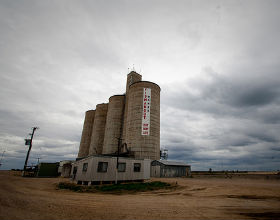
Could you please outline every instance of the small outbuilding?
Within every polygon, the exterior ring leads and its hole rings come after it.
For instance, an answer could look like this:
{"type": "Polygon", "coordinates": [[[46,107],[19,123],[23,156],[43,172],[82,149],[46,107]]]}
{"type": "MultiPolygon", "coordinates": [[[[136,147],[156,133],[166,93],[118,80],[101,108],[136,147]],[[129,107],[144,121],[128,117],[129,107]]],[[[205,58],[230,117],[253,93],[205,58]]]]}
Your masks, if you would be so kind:
{"type": "Polygon", "coordinates": [[[60,161],[59,164],[58,171],[59,175],[63,177],[68,178],[70,177],[72,166],[72,162],[74,161],[67,160],[63,160],[65,161],[60,161]]]}
{"type": "Polygon", "coordinates": [[[37,177],[55,177],[59,176],[58,171],[59,164],[58,162],[54,163],[45,163],[43,162],[39,164],[38,167],[37,177]]]}
{"type": "Polygon", "coordinates": [[[162,160],[155,160],[151,162],[151,177],[182,177],[191,176],[191,166],[181,162],[172,161],[162,160]]]}

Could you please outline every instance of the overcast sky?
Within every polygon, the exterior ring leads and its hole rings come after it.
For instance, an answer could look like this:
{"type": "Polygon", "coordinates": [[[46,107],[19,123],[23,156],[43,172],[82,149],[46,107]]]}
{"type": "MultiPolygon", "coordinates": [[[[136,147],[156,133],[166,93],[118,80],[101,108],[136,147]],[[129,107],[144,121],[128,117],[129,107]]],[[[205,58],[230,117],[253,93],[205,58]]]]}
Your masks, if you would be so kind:
{"type": "Polygon", "coordinates": [[[22,168],[28,147],[23,144],[34,125],[40,127],[35,134],[29,164],[38,162],[36,158],[41,157],[40,161],[51,162],[76,158],[82,131],[85,110],[95,109],[96,104],[107,102],[111,95],[124,93],[128,69],[134,66],[136,71],[142,74],[143,80],[155,82],[161,87],[161,148],[168,149],[170,160],[182,161],[191,165],[193,170],[226,170],[276,170],[280,169],[280,36],[280,1],[234,0],[207,1],[187,0],[113,0],[109,1],[85,0],[77,1],[0,0],[0,153],[4,153],[1,169],[22,168]]]}

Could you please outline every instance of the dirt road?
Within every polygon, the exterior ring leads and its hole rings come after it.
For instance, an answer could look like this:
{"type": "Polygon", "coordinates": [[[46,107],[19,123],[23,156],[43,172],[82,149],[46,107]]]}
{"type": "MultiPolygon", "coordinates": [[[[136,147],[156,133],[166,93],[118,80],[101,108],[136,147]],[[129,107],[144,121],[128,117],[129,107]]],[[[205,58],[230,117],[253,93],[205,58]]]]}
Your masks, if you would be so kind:
{"type": "Polygon", "coordinates": [[[205,179],[185,178],[160,179],[161,181],[172,182],[177,182],[179,186],[176,190],[170,191],[166,191],[162,190],[153,192],[144,192],[135,194],[117,195],[94,193],[78,193],[65,190],[56,190],[55,183],[68,180],[59,178],[24,178],[20,176],[15,176],[11,171],[0,171],[0,219],[280,219],[280,180],[227,179],[203,178],[205,179]]]}

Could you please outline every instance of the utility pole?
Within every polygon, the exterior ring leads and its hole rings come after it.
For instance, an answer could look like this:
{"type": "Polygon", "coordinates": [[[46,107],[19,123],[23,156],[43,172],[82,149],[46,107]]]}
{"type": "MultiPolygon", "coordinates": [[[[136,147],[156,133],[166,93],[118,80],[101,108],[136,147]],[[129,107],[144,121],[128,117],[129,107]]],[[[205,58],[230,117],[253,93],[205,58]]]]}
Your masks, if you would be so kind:
{"type": "Polygon", "coordinates": [[[28,160],[29,159],[29,155],[32,147],[32,142],[34,134],[37,128],[38,129],[40,128],[38,127],[32,127],[31,139],[25,139],[26,143],[24,144],[29,145],[29,147],[26,158],[22,174],[23,177],[25,174],[26,169],[28,160]]]}
{"type": "Polygon", "coordinates": [[[5,151],[6,150],[4,150],[1,157],[0,163],[0,167],[1,167],[3,158],[5,151]]]}
{"type": "Polygon", "coordinates": [[[118,145],[117,158],[116,171],[116,175],[115,184],[117,184],[118,178],[118,174],[119,160],[120,148],[121,140],[123,139],[115,137],[118,139],[118,145]]]}
{"type": "Polygon", "coordinates": [[[40,159],[42,158],[38,157],[37,160],[37,165],[39,165],[40,159]]]}

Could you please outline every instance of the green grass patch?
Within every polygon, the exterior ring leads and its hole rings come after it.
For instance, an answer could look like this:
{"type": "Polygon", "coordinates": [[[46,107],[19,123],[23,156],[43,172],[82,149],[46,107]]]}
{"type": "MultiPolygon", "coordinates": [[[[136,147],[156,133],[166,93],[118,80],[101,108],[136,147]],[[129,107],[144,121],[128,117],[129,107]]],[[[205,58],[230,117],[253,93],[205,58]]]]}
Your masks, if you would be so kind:
{"type": "Polygon", "coordinates": [[[156,190],[163,189],[170,189],[176,187],[175,185],[172,185],[168,183],[159,181],[155,181],[151,182],[147,182],[141,183],[136,182],[130,183],[114,184],[106,185],[88,186],[78,185],[74,183],[65,182],[61,182],[57,184],[57,188],[60,189],[66,189],[77,192],[92,192],[123,193],[140,192],[156,190]]]}
{"type": "Polygon", "coordinates": [[[60,189],[68,189],[72,191],[77,191],[82,192],[84,187],[85,186],[81,186],[74,183],[63,182],[60,182],[57,184],[57,188],[60,189]]]}

